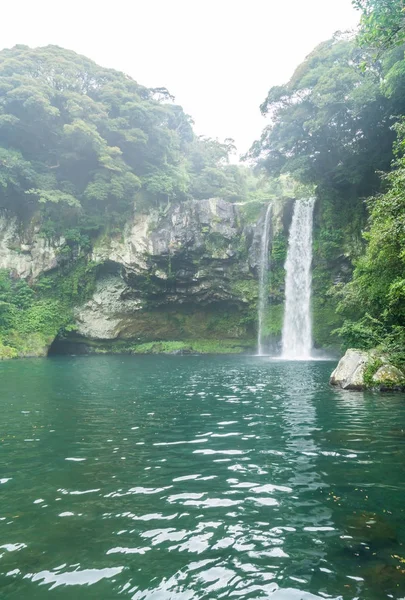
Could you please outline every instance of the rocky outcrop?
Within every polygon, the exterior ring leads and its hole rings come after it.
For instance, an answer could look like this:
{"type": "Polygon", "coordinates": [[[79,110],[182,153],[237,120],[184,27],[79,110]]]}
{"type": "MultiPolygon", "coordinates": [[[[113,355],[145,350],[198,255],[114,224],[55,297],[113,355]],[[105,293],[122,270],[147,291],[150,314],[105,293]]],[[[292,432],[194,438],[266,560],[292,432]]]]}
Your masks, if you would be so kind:
{"type": "Polygon", "coordinates": [[[368,354],[362,351],[353,349],[349,349],[339,362],[337,368],[331,373],[330,383],[345,389],[360,390],[364,388],[364,376],[368,361],[368,354]]]}
{"type": "Polygon", "coordinates": [[[161,311],[184,306],[199,311],[215,306],[220,310],[241,309],[248,303],[236,284],[243,279],[255,286],[254,270],[248,265],[248,241],[237,209],[234,205],[219,199],[186,202],[169,208],[165,214],[136,215],[126,227],[121,238],[100,240],[93,250],[91,259],[100,266],[94,294],[86,303],[76,309],[77,332],[85,338],[93,340],[111,340],[121,338],[149,339],[145,336],[145,312],[156,311],[156,324],[161,317],[161,311]]]}
{"type": "Polygon", "coordinates": [[[121,298],[142,298],[155,306],[187,302],[192,298],[193,302],[204,303],[238,300],[231,289],[235,271],[239,276],[250,275],[247,260],[247,249],[236,206],[220,199],[209,200],[192,201],[170,207],[165,215],[136,215],[126,227],[121,238],[105,240],[96,245],[92,255],[93,262],[108,264],[110,268],[119,267],[120,276],[127,285],[127,289],[121,293],[121,298]]]}
{"type": "MultiPolygon", "coordinates": [[[[73,308],[75,323],[67,337],[60,338],[58,343],[89,344],[94,348],[119,348],[159,341],[219,340],[232,343],[240,341],[244,349],[254,347],[257,295],[257,267],[265,206],[254,207],[263,214],[254,222],[246,217],[239,206],[218,198],[203,200],[192,200],[149,211],[147,215],[135,211],[121,232],[93,239],[91,251],[78,248],[74,242],[61,238],[50,241],[41,236],[38,216],[25,228],[13,217],[5,215],[0,219],[0,269],[10,270],[12,276],[34,282],[43,274],[63,268],[64,276],[79,284],[77,277],[87,277],[87,267],[90,271],[88,290],[93,289],[90,298],[73,308]]],[[[287,231],[293,200],[275,203],[273,231],[287,231]]]]}
{"type": "Polygon", "coordinates": [[[134,312],[142,308],[141,299],[131,299],[124,297],[128,291],[128,287],[120,276],[116,275],[107,275],[97,281],[95,291],[91,299],[82,306],[75,310],[77,333],[85,338],[96,340],[109,340],[114,339],[120,336],[125,328],[125,324],[134,317],[134,312]]]}
{"type": "Polygon", "coordinates": [[[51,242],[40,235],[39,231],[39,227],[32,227],[29,229],[22,229],[18,221],[15,217],[8,217],[5,213],[0,216],[0,269],[6,269],[12,272],[14,276],[31,280],[36,278],[41,274],[51,270],[58,266],[58,252],[65,243],[64,239],[60,238],[51,242]]]}
{"type": "Polygon", "coordinates": [[[390,363],[387,357],[375,350],[366,351],[353,349],[348,349],[346,353],[339,362],[330,379],[330,384],[346,390],[362,390],[375,387],[381,390],[388,389],[403,389],[405,385],[405,374],[399,369],[390,363]]]}
{"type": "Polygon", "coordinates": [[[399,387],[402,389],[405,385],[405,374],[399,369],[393,365],[387,362],[378,368],[372,377],[373,383],[381,388],[386,388],[399,387]]]}

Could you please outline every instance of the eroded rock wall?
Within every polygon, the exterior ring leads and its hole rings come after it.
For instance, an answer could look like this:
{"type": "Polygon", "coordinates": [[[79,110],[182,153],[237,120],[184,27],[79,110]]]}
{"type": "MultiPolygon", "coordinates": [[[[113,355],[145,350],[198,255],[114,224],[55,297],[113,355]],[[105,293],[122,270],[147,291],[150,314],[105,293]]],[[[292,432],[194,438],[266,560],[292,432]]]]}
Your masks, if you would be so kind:
{"type": "Polygon", "coordinates": [[[5,269],[10,271],[17,277],[33,280],[42,274],[58,267],[58,252],[65,242],[63,238],[56,240],[50,241],[41,236],[39,227],[32,226],[29,228],[23,228],[16,218],[4,213],[0,215],[0,269],[5,269]]]}
{"type": "Polygon", "coordinates": [[[236,284],[242,280],[255,285],[254,269],[250,268],[248,260],[248,243],[237,207],[219,198],[199,201],[192,201],[171,207],[162,215],[136,215],[126,227],[121,238],[100,240],[92,252],[92,260],[101,265],[94,294],[84,305],[76,308],[77,334],[93,340],[108,340],[120,338],[145,338],[144,312],[156,312],[156,322],[160,321],[162,310],[171,310],[185,307],[186,312],[193,308],[197,311],[209,310],[215,305],[220,310],[243,310],[247,303],[236,284]]]}
{"type": "MultiPolygon", "coordinates": [[[[9,270],[14,278],[23,278],[32,283],[45,274],[69,277],[79,260],[92,265],[94,280],[91,293],[85,300],[70,307],[74,321],[59,342],[89,345],[94,349],[112,348],[111,344],[125,344],[126,350],[137,344],[166,340],[205,340],[205,347],[215,340],[220,344],[240,342],[244,349],[254,349],[258,287],[257,272],[263,222],[266,206],[259,206],[255,219],[247,219],[243,208],[218,198],[204,200],[183,202],[146,214],[135,213],[120,233],[113,236],[103,235],[93,241],[91,251],[85,252],[68,244],[63,238],[48,240],[41,235],[40,227],[32,224],[24,230],[15,219],[4,216],[0,219],[0,269],[9,270]]],[[[276,235],[286,235],[293,201],[275,203],[273,229],[276,235]]]]}

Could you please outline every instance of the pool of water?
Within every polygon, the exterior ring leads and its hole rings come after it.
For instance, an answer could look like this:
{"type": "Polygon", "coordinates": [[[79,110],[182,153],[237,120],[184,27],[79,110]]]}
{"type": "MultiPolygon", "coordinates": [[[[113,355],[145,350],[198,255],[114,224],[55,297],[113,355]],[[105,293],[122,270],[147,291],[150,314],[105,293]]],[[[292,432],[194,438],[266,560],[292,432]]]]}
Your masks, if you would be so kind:
{"type": "Polygon", "coordinates": [[[60,357],[0,363],[1,400],[0,459],[0,598],[10,599],[183,600],[232,598],[285,600],[346,599],[377,600],[405,598],[405,395],[344,392],[329,388],[328,381],[333,362],[288,363],[261,357],[175,357],[60,357]]]}

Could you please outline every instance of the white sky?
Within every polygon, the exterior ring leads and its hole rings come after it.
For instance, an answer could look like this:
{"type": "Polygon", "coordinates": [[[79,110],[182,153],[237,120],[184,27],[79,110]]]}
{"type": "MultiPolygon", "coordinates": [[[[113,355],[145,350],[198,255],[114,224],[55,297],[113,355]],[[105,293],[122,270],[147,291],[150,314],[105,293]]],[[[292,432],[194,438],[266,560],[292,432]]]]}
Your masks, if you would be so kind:
{"type": "Polygon", "coordinates": [[[287,81],[295,68],[318,43],[330,37],[335,31],[354,28],[358,21],[358,13],[351,7],[351,0],[77,0],[15,0],[11,3],[3,0],[1,10],[1,48],[13,46],[18,43],[35,47],[54,44],[74,50],[91,58],[102,65],[124,71],[143,85],[150,87],[166,87],[194,120],[197,133],[220,138],[235,138],[239,152],[245,152],[259,135],[265,123],[258,108],[270,87],[287,81]]]}

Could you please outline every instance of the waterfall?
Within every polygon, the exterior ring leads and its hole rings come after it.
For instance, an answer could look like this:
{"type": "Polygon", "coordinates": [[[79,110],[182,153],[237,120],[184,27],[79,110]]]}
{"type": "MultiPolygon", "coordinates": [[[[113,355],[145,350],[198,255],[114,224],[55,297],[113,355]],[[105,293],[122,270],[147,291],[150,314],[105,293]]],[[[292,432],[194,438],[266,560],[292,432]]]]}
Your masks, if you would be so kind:
{"type": "Polygon", "coordinates": [[[268,285],[269,259],[269,244],[271,229],[272,203],[269,203],[265,216],[265,217],[261,239],[259,269],[259,289],[258,312],[258,331],[257,352],[259,356],[263,355],[263,322],[264,320],[268,297],[268,285]]]}
{"type": "Polygon", "coordinates": [[[287,257],[285,265],[286,275],[286,294],[282,340],[282,358],[296,360],[303,360],[311,358],[312,343],[311,318],[311,274],[312,252],[312,226],[315,198],[296,201],[290,230],[287,257]]]}

